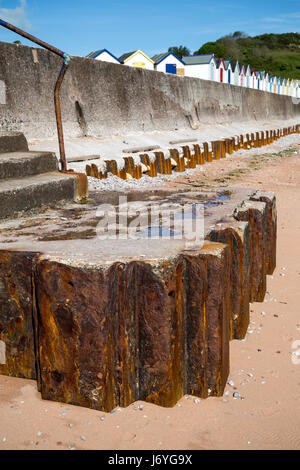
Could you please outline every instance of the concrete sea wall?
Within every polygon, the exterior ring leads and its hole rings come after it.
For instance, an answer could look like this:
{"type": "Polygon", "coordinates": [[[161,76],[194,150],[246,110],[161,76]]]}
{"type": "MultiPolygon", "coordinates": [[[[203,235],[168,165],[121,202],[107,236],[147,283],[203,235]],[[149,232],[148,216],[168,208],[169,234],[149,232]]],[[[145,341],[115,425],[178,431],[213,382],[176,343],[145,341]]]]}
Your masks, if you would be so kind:
{"type": "MultiPolygon", "coordinates": [[[[211,122],[225,123],[237,121],[284,119],[295,118],[300,115],[300,107],[291,98],[261,91],[187,77],[181,77],[83,58],[73,57],[61,90],[62,112],[65,137],[94,136],[108,136],[114,134],[124,134],[137,131],[171,130],[181,128],[188,128],[211,122]]],[[[7,43],[0,43],[0,129],[23,131],[28,139],[50,137],[56,134],[56,126],[53,99],[53,91],[62,60],[45,50],[7,43]]]]}

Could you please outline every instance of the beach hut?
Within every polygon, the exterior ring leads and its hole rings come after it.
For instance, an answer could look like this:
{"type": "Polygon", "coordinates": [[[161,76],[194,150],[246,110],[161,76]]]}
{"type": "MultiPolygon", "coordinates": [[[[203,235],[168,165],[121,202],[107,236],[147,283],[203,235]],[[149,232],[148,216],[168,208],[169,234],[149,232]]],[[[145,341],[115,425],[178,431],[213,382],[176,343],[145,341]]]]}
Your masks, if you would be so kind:
{"type": "Polygon", "coordinates": [[[240,86],[245,87],[247,86],[246,79],[246,70],[244,64],[241,69],[240,76],[240,86]]]}
{"type": "Polygon", "coordinates": [[[292,96],[296,98],[298,98],[298,94],[297,91],[299,88],[299,81],[297,80],[293,80],[293,92],[292,96]]]}
{"type": "Polygon", "coordinates": [[[281,93],[281,79],[282,78],[278,77],[277,82],[277,88],[276,93],[279,94],[281,93]]]}
{"type": "Polygon", "coordinates": [[[278,78],[278,83],[277,92],[278,94],[282,94],[282,81],[283,81],[281,77],[278,78]]]}
{"type": "Polygon", "coordinates": [[[154,70],[154,61],[146,55],[143,51],[139,50],[134,51],[126,53],[119,57],[119,61],[123,64],[129,66],[139,68],[151,70],[154,70]]]}
{"type": "Polygon", "coordinates": [[[264,91],[269,91],[269,87],[270,77],[268,73],[268,71],[265,75],[264,84],[264,91]]]}
{"type": "Polygon", "coordinates": [[[256,89],[257,87],[257,77],[255,69],[252,69],[251,74],[250,84],[250,88],[256,89]]]}
{"type": "Polygon", "coordinates": [[[246,87],[250,88],[251,84],[251,80],[252,72],[250,65],[249,64],[246,68],[246,87]]]}
{"type": "Polygon", "coordinates": [[[295,97],[295,80],[292,79],[291,82],[291,96],[294,97],[295,97]]]}
{"type": "Polygon", "coordinates": [[[232,67],[231,60],[225,60],[224,62],[227,72],[227,76],[226,74],[227,80],[225,81],[229,84],[233,83],[234,82],[233,71],[232,67]]]}
{"type": "Polygon", "coordinates": [[[217,79],[217,63],[214,54],[205,54],[201,55],[197,55],[185,56],[182,59],[185,64],[185,76],[195,77],[207,80],[213,80],[213,81],[217,79]]]}
{"type": "Polygon", "coordinates": [[[257,71],[257,89],[260,90],[264,90],[264,86],[265,72],[261,70],[259,71],[257,71]]]}
{"type": "Polygon", "coordinates": [[[94,52],[92,52],[85,57],[90,58],[97,60],[108,62],[112,63],[121,64],[120,60],[116,57],[110,52],[106,49],[102,49],[94,52]]]}
{"type": "Polygon", "coordinates": [[[184,76],[185,66],[184,62],[173,53],[171,52],[166,52],[164,53],[158,54],[152,57],[154,63],[154,69],[161,72],[184,76]]]}
{"type": "Polygon", "coordinates": [[[226,66],[224,61],[222,57],[221,59],[217,59],[217,81],[219,81],[221,83],[227,83],[226,76],[226,66]]]}
{"type": "Polygon", "coordinates": [[[256,71],[256,79],[255,88],[259,90],[261,78],[260,79],[261,75],[261,71],[256,71]]]}
{"type": "Polygon", "coordinates": [[[239,86],[240,84],[240,67],[238,61],[235,62],[233,69],[233,75],[232,84],[239,86]]]}
{"type": "Polygon", "coordinates": [[[273,83],[274,77],[272,76],[270,76],[269,81],[269,90],[267,91],[272,92],[273,88],[273,83]]]}

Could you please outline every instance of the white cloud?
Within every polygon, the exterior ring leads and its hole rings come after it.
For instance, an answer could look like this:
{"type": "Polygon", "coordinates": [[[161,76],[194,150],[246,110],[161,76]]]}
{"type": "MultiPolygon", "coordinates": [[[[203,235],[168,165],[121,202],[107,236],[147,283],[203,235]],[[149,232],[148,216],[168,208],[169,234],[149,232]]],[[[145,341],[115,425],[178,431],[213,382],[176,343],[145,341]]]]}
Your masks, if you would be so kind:
{"type": "Polygon", "coordinates": [[[28,19],[27,18],[25,8],[26,10],[26,0],[20,0],[20,5],[12,9],[6,8],[0,8],[0,18],[14,25],[24,29],[30,29],[31,25],[28,19]]]}

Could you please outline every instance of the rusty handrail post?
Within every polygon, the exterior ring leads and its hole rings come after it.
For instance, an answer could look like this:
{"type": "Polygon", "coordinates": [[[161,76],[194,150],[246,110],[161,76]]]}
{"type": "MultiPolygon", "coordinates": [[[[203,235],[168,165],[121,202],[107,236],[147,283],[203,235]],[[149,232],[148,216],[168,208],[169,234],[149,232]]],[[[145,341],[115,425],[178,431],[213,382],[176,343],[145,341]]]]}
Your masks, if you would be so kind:
{"type": "Polygon", "coordinates": [[[18,28],[1,19],[0,20],[0,25],[16,33],[37,44],[63,58],[64,62],[59,74],[55,87],[54,92],[54,101],[58,136],[60,156],[61,170],[66,172],[67,168],[67,164],[66,159],[63,132],[61,112],[60,97],[60,89],[67,69],[69,65],[70,56],[62,51],[46,43],[18,28]]]}
{"type": "Polygon", "coordinates": [[[54,101],[56,117],[57,128],[59,145],[60,156],[61,168],[62,172],[67,170],[67,165],[65,151],[62,122],[61,111],[60,99],[59,95],[62,82],[64,78],[65,73],[68,67],[68,63],[64,62],[61,69],[55,86],[54,95],[54,101]]]}

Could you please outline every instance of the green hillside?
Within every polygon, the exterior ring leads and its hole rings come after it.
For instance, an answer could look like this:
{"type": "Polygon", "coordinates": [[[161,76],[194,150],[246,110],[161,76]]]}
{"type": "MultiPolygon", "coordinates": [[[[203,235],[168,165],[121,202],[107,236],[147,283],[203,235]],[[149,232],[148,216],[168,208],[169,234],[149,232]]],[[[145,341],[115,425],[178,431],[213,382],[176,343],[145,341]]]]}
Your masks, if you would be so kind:
{"type": "Polygon", "coordinates": [[[234,34],[223,37],[214,42],[205,43],[200,49],[194,52],[195,55],[199,54],[214,53],[216,57],[227,59],[231,59],[233,61],[237,60],[242,64],[249,64],[257,70],[264,70],[274,75],[284,78],[300,79],[300,33],[270,34],[265,34],[253,37],[248,36],[241,32],[235,32],[234,34]]]}

